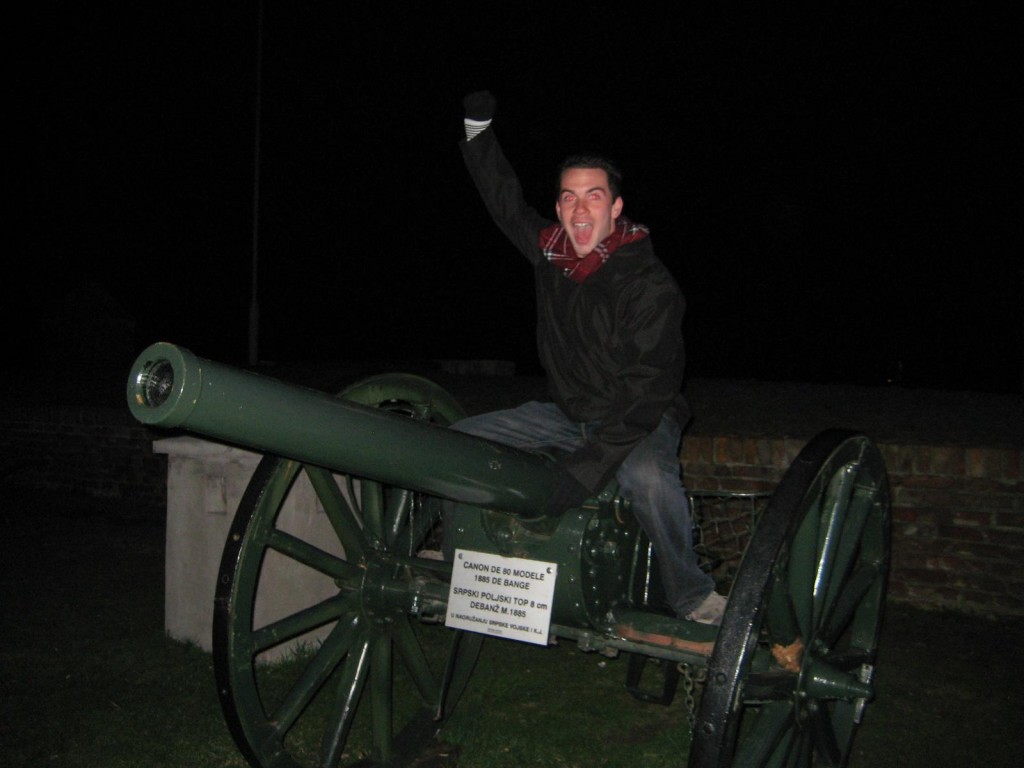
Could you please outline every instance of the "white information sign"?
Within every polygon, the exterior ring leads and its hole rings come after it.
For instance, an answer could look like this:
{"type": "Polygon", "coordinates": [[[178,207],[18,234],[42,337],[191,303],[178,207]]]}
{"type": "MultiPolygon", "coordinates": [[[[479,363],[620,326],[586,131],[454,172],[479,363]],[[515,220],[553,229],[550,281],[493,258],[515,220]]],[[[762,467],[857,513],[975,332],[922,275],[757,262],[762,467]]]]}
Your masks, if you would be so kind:
{"type": "Polygon", "coordinates": [[[466,550],[456,549],[447,609],[446,626],[542,645],[547,645],[551,618],[551,609],[558,564],[466,550]]]}

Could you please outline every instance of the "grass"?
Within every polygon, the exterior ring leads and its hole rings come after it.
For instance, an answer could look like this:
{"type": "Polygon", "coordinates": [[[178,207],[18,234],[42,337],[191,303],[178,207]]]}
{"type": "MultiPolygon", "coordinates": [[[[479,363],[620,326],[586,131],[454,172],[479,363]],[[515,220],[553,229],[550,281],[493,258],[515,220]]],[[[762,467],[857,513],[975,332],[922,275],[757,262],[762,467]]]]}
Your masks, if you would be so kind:
{"type": "MultiPolygon", "coordinates": [[[[215,692],[211,657],[197,648],[169,640],[163,632],[163,536],[159,526],[122,523],[50,502],[14,496],[4,503],[5,551],[0,567],[0,764],[7,766],[192,767],[245,766],[224,724],[215,692]]],[[[539,766],[685,766],[689,737],[680,694],[669,707],[640,703],[624,689],[626,661],[582,653],[570,642],[547,648],[488,639],[470,687],[441,736],[455,757],[442,764],[484,768],[539,766]]],[[[1018,695],[1024,684],[1024,623],[919,611],[905,605],[889,605],[878,667],[879,698],[870,708],[855,747],[852,766],[1017,766],[1022,718],[1018,695]]]]}

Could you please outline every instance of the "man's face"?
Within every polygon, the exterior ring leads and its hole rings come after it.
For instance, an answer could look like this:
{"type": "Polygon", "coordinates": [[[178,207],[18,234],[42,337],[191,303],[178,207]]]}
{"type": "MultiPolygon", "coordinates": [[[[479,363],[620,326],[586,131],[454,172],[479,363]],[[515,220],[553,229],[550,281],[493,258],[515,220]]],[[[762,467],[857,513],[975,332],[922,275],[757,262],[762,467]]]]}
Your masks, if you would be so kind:
{"type": "Polygon", "coordinates": [[[607,173],[602,169],[594,168],[570,168],[562,174],[559,197],[556,203],[556,212],[559,220],[565,228],[579,257],[587,255],[613,231],[616,220],[621,213],[623,202],[621,197],[613,199],[609,186],[607,173]]]}

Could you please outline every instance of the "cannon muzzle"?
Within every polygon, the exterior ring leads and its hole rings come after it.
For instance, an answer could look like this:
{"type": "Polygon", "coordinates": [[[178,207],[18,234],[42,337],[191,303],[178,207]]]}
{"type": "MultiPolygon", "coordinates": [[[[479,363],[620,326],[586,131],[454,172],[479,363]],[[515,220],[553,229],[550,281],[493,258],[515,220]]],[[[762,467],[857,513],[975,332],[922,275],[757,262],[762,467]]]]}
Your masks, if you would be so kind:
{"type": "MultiPolygon", "coordinates": [[[[128,380],[127,401],[136,420],[158,428],[179,429],[260,452],[277,455],[340,472],[481,507],[530,517],[538,514],[553,491],[555,476],[551,459],[498,444],[380,408],[376,408],[197,357],[185,348],[162,342],[146,347],[133,364],[128,380]]],[[[445,394],[440,388],[430,385],[439,397],[445,394]]]]}

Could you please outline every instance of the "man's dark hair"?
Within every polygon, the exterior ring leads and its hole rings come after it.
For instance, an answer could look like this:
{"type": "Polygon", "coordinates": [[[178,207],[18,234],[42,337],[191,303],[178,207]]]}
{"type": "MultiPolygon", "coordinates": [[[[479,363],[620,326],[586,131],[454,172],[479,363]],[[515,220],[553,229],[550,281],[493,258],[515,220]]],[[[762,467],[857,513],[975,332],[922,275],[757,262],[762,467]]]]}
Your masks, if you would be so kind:
{"type": "Polygon", "coordinates": [[[561,178],[567,170],[578,168],[594,168],[604,170],[608,177],[609,187],[613,200],[620,197],[623,179],[622,174],[614,162],[602,156],[586,154],[577,154],[566,158],[559,166],[556,189],[556,199],[561,195],[561,178]]]}

